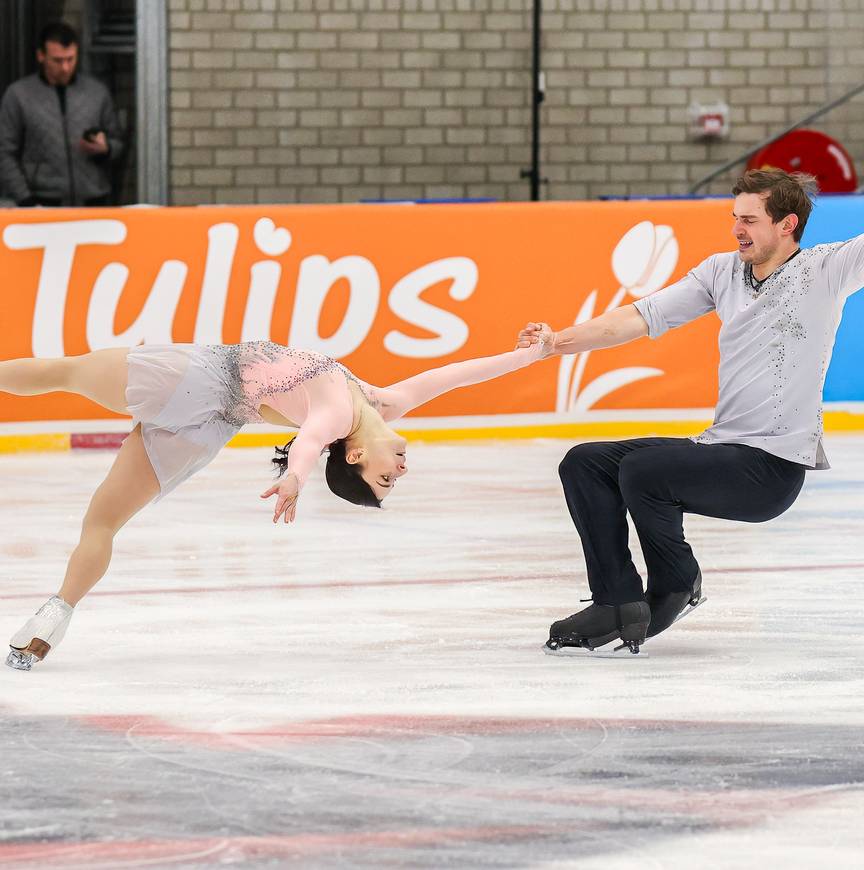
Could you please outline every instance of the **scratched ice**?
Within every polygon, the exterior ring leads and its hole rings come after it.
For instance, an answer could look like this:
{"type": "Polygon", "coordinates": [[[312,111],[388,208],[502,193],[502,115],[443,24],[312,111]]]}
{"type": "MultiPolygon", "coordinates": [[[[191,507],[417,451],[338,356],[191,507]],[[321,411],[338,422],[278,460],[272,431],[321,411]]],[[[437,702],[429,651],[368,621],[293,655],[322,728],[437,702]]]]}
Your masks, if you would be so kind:
{"type": "MultiPolygon", "coordinates": [[[[228,451],[164,502],[140,514],[118,537],[111,572],[78,609],[64,644],[29,674],[0,668],[0,866],[68,868],[161,867],[531,867],[599,870],[782,867],[857,867],[864,849],[864,689],[861,603],[864,437],[829,438],[832,471],[809,474],[801,499],[783,518],[758,526],[688,517],[687,531],[702,566],[709,603],[635,655],[617,661],[549,658],[539,652],[550,621],[575,610],[587,593],[579,544],[567,516],[555,474],[565,441],[409,446],[409,471],[381,512],[344,506],[313,477],[302,497],[296,525],[274,527],[259,495],[269,481],[268,451],[228,451]]],[[[90,493],[112,458],[109,453],[1,456],[0,637],[7,638],[56,586],[90,493]]]]}

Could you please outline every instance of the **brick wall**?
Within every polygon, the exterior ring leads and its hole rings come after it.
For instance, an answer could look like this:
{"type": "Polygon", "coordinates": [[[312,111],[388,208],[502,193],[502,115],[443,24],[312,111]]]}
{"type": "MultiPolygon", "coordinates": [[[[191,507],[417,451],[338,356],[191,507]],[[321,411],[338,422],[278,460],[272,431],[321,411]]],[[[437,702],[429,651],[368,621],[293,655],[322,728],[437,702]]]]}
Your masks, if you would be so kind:
{"type": "MultiPolygon", "coordinates": [[[[332,202],[379,198],[491,197],[502,200],[528,199],[529,187],[518,175],[530,163],[531,0],[170,0],[171,120],[171,186],[173,202],[332,202]]],[[[544,199],[582,199],[602,196],[681,193],[708,171],[864,79],[864,8],[854,0],[544,0],[543,38],[547,93],[542,116],[544,199]],[[688,104],[720,100],[731,106],[731,139],[709,144],[688,140],[688,104]]],[[[864,100],[863,96],[814,126],[839,137],[857,160],[864,158],[864,100]]],[[[731,175],[712,183],[707,192],[727,192],[731,175]]]]}

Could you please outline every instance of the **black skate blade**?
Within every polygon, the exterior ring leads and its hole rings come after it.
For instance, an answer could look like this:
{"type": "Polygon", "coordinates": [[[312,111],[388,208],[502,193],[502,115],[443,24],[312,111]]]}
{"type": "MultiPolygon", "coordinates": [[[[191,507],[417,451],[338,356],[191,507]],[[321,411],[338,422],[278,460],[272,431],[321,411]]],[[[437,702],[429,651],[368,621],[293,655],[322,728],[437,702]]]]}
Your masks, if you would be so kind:
{"type": "MultiPolygon", "coordinates": [[[[552,656],[578,658],[618,659],[623,658],[638,659],[646,659],[650,657],[644,650],[644,644],[654,639],[648,638],[640,644],[639,653],[633,654],[626,644],[614,648],[609,645],[592,650],[585,647],[563,646],[553,650],[545,643],[542,648],[544,654],[552,656]]],[[[673,625],[690,614],[707,601],[707,596],[703,596],[694,604],[688,604],[675,619],[672,624],[673,625]]]]}
{"type": "Polygon", "coordinates": [[[583,647],[563,646],[553,650],[548,645],[544,644],[542,650],[546,655],[562,657],[590,659],[645,659],[650,657],[640,649],[639,654],[633,654],[626,646],[619,648],[614,648],[610,646],[593,650],[583,647]]]}

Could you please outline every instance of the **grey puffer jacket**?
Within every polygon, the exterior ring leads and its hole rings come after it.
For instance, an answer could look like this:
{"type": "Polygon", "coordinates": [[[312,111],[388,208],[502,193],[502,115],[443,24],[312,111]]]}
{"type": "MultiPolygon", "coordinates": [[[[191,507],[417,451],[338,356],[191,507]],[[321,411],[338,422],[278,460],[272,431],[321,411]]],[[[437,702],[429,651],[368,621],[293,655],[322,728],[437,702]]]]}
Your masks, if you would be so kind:
{"type": "Polygon", "coordinates": [[[81,205],[108,194],[111,190],[108,162],[116,159],[122,153],[123,144],[114,108],[107,88],[95,79],[79,73],[66,88],[66,112],[62,111],[58,90],[37,73],[19,80],[8,87],[0,105],[0,190],[20,204],[33,198],[59,200],[61,205],[81,205]],[[109,156],[91,157],[81,150],[79,144],[84,132],[91,127],[104,131],[110,148],[109,156]]]}

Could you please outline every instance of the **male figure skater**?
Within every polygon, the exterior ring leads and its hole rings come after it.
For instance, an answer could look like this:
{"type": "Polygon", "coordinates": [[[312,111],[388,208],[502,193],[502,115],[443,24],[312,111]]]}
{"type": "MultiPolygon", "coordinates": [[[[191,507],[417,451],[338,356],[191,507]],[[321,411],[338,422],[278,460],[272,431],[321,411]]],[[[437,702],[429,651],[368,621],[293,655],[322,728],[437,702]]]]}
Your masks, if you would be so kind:
{"type": "Polygon", "coordinates": [[[736,251],[712,255],[676,283],[633,303],[554,334],[545,324],[531,323],[520,334],[519,345],[545,339],[546,356],[616,346],[647,335],[653,339],[712,310],[721,320],[718,400],[713,426],[692,439],[652,438],[575,445],[566,455],[559,469],[569,511],[582,541],[593,604],[551,626],[546,652],[559,653],[572,646],[592,649],[618,639],[635,654],[644,640],[668,628],[688,606],[700,603],[701,571],[683,532],[683,513],[760,523],[780,515],[794,503],[807,470],[828,468],[822,441],[822,389],[845,299],[864,285],[864,236],[802,250],[799,243],[812,207],[815,178],[801,174],[759,170],[746,172],[733,187],[736,251]],[[646,592],[628,550],[628,510],[636,529],[647,567],[646,592]]]}

